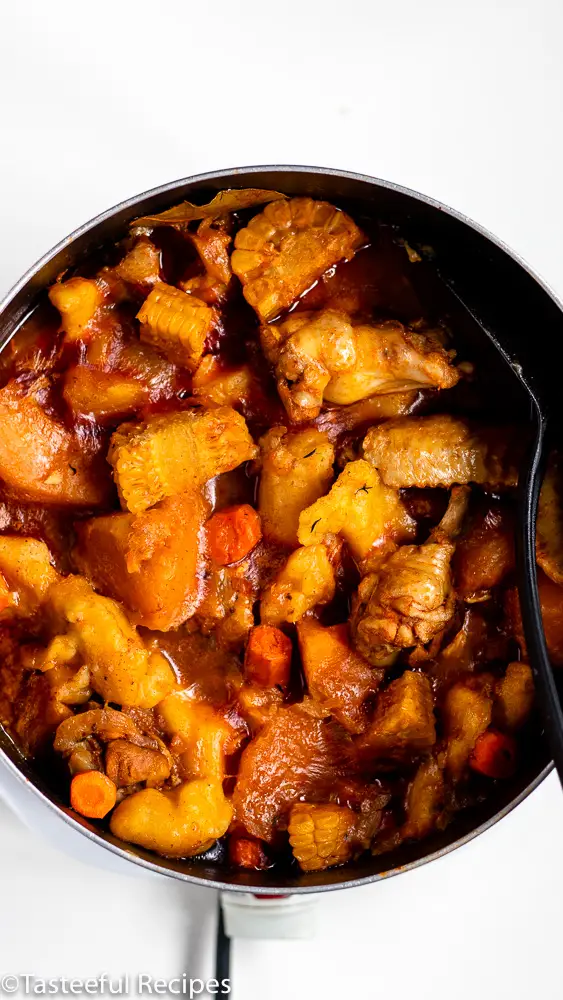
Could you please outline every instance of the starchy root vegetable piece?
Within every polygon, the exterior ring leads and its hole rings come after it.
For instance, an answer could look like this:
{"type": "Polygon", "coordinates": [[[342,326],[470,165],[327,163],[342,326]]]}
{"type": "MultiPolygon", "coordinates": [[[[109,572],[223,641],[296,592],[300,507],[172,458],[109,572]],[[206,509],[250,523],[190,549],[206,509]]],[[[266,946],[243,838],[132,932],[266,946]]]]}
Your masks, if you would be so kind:
{"type": "Polygon", "coordinates": [[[365,733],[358,739],[357,746],[361,753],[374,759],[407,760],[430,750],[436,740],[436,735],[432,693],[429,680],[424,674],[406,671],[401,677],[394,681],[379,695],[373,720],[365,733]]]}
{"type": "Polygon", "coordinates": [[[2,589],[0,596],[0,618],[30,617],[37,613],[44,604],[48,590],[60,578],[52,563],[50,553],[44,542],[35,539],[16,536],[0,535],[0,582],[2,589]]]}
{"type": "Polygon", "coordinates": [[[303,871],[321,871],[331,867],[343,864],[350,860],[354,851],[354,840],[355,814],[351,809],[333,804],[312,804],[301,802],[292,806],[288,825],[289,839],[293,853],[303,871]]]}
{"type": "Polygon", "coordinates": [[[243,417],[231,408],[226,406],[204,411],[180,411],[152,416],[142,423],[127,423],[120,426],[112,436],[108,459],[113,469],[123,508],[137,514],[164,499],[205,483],[210,479],[255,457],[257,452],[243,417]]]}
{"type": "Polygon", "coordinates": [[[507,511],[498,505],[490,506],[484,516],[474,519],[468,531],[458,541],[453,561],[454,577],[458,594],[465,601],[471,603],[488,599],[493,588],[499,585],[513,568],[515,563],[512,523],[507,511]]]}
{"type": "Polygon", "coordinates": [[[545,475],[540,494],[536,527],[536,552],[537,562],[550,579],[556,584],[563,585],[563,475],[560,456],[556,453],[552,453],[549,458],[547,470],[545,475]]]}
{"type": "Polygon", "coordinates": [[[234,368],[224,368],[215,355],[205,355],[192,379],[192,393],[197,402],[209,407],[214,406],[244,406],[249,398],[254,382],[253,376],[249,365],[244,365],[234,368]]]}
{"type": "Polygon", "coordinates": [[[82,662],[89,667],[92,686],[106,701],[145,708],[153,707],[174,688],[175,681],[173,673],[166,659],[159,653],[150,653],[118,604],[110,599],[96,594],[83,577],[69,576],[51,587],[48,593],[48,611],[52,626],[57,633],[48,646],[42,666],[43,671],[64,664],[82,662]]]}
{"type": "Polygon", "coordinates": [[[446,743],[446,771],[456,780],[462,776],[478,738],[490,726],[493,704],[493,678],[486,673],[458,682],[449,689],[444,700],[442,711],[446,743]]]}
{"type": "Polygon", "coordinates": [[[150,509],[139,514],[118,513],[97,517],[77,524],[78,544],[74,551],[75,564],[90,582],[108,596],[123,602],[135,623],[163,631],[175,628],[194,614],[203,599],[203,565],[205,553],[204,523],[210,507],[196,488],[173,497],[169,497],[150,509]]]}
{"type": "MultiPolygon", "coordinates": [[[[544,633],[552,666],[563,667],[563,588],[555,583],[543,572],[538,571],[538,586],[544,633]]],[[[522,651],[526,656],[526,647],[519,598],[517,589],[513,588],[506,593],[506,609],[509,626],[520,645],[522,651]]]]}
{"type": "Polygon", "coordinates": [[[262,624],[279,625],[284,622],[296,622],[308,611],[312,610],[316,605],[328,603],[335,595],[335,579],[334,572],[324,545],[312,545],[298,548],[289,556],[287,561],[270,586],[262,593],[260,605],[260,618],[262,624]]]}
{"type": "Polygon", "coordinates": [[[225,508],[213,515],[207,523],[206,531],[209,555],[218,565],[227,565],[238,561],[246,557],[261,539],[262,535],[260,516],[250,504],[240,504],[225,508]]]}
{"type": "Polygon", "coordinates": [[[215,708],[205,703],[192,700],[184,691],[167,696],[158,707],[158,716],[165,732],[170,736],[176,737],[176,744],[181,748],[181,761],[186,777],[190,779],[198,778],[222,781],[225,776],[225,757],[236,750],[240,742],[240,735],[215,708]]]}
{"type": "Polygon", "coordinates": [[[88,279],[80,277],[75,277],[63,282],[55,283],[49,290],[49,299],[61,314],[62,328],[67,342],[90,339],[93,332],[93,325],[97,313],[104,303],[104,292],[100,283],[94,279],[88,279]]]}
{"type": "Polygon", "coordinates": [[[475,427],[467,420],[445,414],[418,417],[401,417],[379,425],[368,432],[363,443],[364,458],[379,471],[385,484],[396,488],[417,487],[446,487],[471,483],[510,487],[516,485],[518,480],[518,454],[522,444],[522,434],[515,428],[475,427]]]}
{"type": "Polygon", "coordinates": [[[430,757],[426,760],[422,761],[408,787],[405,806],[406,819],[401,832],[404,839],[418,839],[426,836],[436,829],[442,826],[445,795],[445,786],[442,767],[434,757],[430,757]]]}
{"type": "Polygon", "coordinates": [[[27,387],[15,381],[9,382],[0,392],[0,421],[2,428],[0,439],[0,477],[11,491],[16,492],[19,500],[67,505],[96,506],[108,499],[111,485],[103,467],[98,467],[98,456],[83,446],[78,438],[61,423],[42,409],[41,400],[48,387],[48,381],[43,377],[27,387]]]}
{"type": "Polygon", "coordinates": [[[232,865],[246,869],[259,870],[263,870],[271,867],[271,863],[268,858],[259,840],[246,837],[241,837],[231,834],[229,837],[228,848],[229,860],[232,865]]]}
{"type": "Polygon", "coordinates": [[[161,252],[146,235],[140,235],[135,241],[132,247],[115,269],[116,274],[126,283],[135,285],[148,290],[161,280],[161,252]]]}
{"type": "Polygon", "coordinates": [[[516,766],[517,744],[513,737],[489,728],[477,740],[474,748],[469,758],[469,765],[471,769],[490,778],[497,779],[505,779],[511,777],[514,773],[516,766]]]}
{"type": "Polygon", "coordinates": [[[289,810],[294,803],[305,798],[327,795],[338,776],[344,774],[349,766],[352,745],[350,739],[335,724],[309,714],[298,706],[279,709],[242,753],[233,799],[236,817],[251,835],[270,842],[274,839],[276,828],[286,824],[289,810]]]}
{"type": "Polygon", "coordinates": [[[118,788],[146,781],[149,787],[161,784],[170,776],[170,763],[160,751],[145,747],[140,747],[122,739],[118,739],[109,743],[105,756],[105,770],[107,775],[118,788]]]}
{"type": "Polygon", "coordinates": [[[73,777],[70,788],[70,800],[72,808],[83,816],[90,818],[102,818],[108,814],[115,805],[117,789],[113,781],[105,774],[96,770],[88,770],[73,777]]]}
{"type": "Polygon", "coordinates": [[[134,378],[115,372],[104,372],[82,364],[69,367],[65,372],[63,396],[74,418],[92,418],[100,423],[130,416],[137,410],[149,401],[150,394],[148,388],[134,378]]]}
{"type": "Polygon", "coordinates": [[[199,205],[185,201],[173,207],[155,215],[146,216],[135,219],[131,224],[132,229],[153,228],[160,226],[174,226],[183,227],[192,221],[203,219],[212,219],[219,218],[233,212],[239,211],[269,202],[286,198],[284,194],[278,192],[261,189],[249,188],[245,189],[226,189],[217,193],[211,201],[204,205],[199,205]]]}
{"type": "Polygon", "coordinates": [[[509,731],[515,731],[521,728],[529,717],[534,704],[535,694],[533,675],[530,667],[527,663],[520,661],[509,663],[504,676],[495,683],[495,699],[493,711],[493,720],[498,727],[509,731]]]}
{"type": "Polygon", "coordinates": [[[395,321],[386,321],[378,325],[354,324],[347,313],[326,309],[319,312],[296,312],[281,322],[261,329],[261,337],[265,352],[275,366],[280,396],[292,421],[299,422],[316,418],[324,401],[347,405],[377,394],[387,394],[422,388],[451,388],[459,379],[459,373],[452,363],[451,358],[433,332],[425,334],[412,331],[395,321]]]}
{"type": "Polygon", "coordinates": [[[278,628],[266,625],[260,625],[251,629],[245,653],[244,670],[246,680],[264,687],[286,687],[289,682],[292,656],[292,644],[290,639],[278,628]]]}
{"type": "Polygon", "coordinates": [[[408,514],[396,490],[384,486],[378,473],[364,459],[347,464],[328,493],[303,511],[299,518],[298,540],[303,545],[317,544],[325,540],[328,534],[340,534],[347,543],[354,558],[359,561],[365,559],[374,545],[388,539],[402,542],[413,536],[415,524],[408,514]]]}
{"type": "Polygon", "coordinates": [[[351,733],[362,733],[369,722],[365,701],[375,693],[382,682],[383,672],[370,667],[366,660],[351,648],[347,623],[325,627],[313,618],[304,618],[298,624],[297,628],[301,658],[309,693],[313,699],[326,709],[351,733]]]}
{"type": "Polygon", "coordinates": [[[379,396],[373,396],[348,406],[334,406],[324,409],[319,415],[315,422],[316,427],[325,433],[330,441],[334,441],[342,434],[346,432],[352,432],[361,427],[367,428],[380,421],[407,415],[416,401],[418,392],[412,391],[379,396]]]}
{"type": "Polygon", "coordinates": [[[197,298],[175,287],[162,283],[157,283],[145,300],[137,316],[141,324],[140,336],[142,341],[149,343],[163,353],[171,361],[191,370],[196,368],[203,353],[206,338],[215,323],[215,315],[214,310],[197,298]]]}
{"type": "Polygon", "coordinates": [[[225,796],[220,782],[207,779],[198,779],[184,783],[170,791],[160,791],[148,788],[134,793],[122,801],[113,812],[110,823],[110,829],[115,836],[167,857],[187,857],[204,852],[220,837],[226,833],[232,818],[232,808],[225,796]]]}
{"type": "Polygon", "coordinates": [[[300,514],[326,492],[333,478],[334,448],[329,442],[325,434],[312,428],[291,433],[283,426],[273,426],[260,441],[262,464],[258,502],[265,538],[293,547],[298,545],[297,534],[300,514]]]}
{"type": "Polygon", "coordinates": [[[232,269],[241,281],[245,298],[265,323],[274,318],[285,309],[331,266],[344,258],[350,258],[365,238],[351,218],[327,203],[304,197],[269,203],[262,212],[253,217],[246,228],[239,230],[235,238],[235,249],[231,258],[232,269]]]}
{"type": "Polygon", "coordinates": [[[374,665],[392,663],[399,649],[427,643],[449,623],[455,611],[455,594],[452,584],[451,561],[455,548],[454,538],[460,529],[468,502],[468,490],[464,487],[453,488],[446,513],[425,544],[403,546],[386,557],[377,570],[362,579],[354,600],[351,624],[355,647],[374,665]]]}

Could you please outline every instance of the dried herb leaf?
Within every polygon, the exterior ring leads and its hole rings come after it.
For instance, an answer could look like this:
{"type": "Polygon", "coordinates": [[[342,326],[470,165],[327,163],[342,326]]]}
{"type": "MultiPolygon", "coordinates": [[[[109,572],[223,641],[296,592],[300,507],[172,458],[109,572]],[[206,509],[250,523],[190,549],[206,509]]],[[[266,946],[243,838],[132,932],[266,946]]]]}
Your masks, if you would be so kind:
{"type": "Polygon", "coordinates": [[[166,225],[177,226],[187,225],[191,221],[206,218],[213,218],[230,213],[287,197],[279,192],[260,189],[249,188],[247,189],[227,189],[220,192],[206,205],[198,205],[185,201],[156,215],[149,215],[135,219],[131,224],[131,228],[154,227],[166,225]]]}

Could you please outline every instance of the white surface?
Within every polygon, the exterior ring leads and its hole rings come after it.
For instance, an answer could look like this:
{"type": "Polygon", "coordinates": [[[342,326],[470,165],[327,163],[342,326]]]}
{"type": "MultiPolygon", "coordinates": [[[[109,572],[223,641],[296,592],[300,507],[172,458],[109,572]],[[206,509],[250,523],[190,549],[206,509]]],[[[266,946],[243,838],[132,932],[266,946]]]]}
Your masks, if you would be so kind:
{"type": "MultiPolygon", "coordinates": [[[[2,116],[0,171],[0,293],[57,240],[98,211],[142,189],[198,171],[254,163],[293,162],[339,166],[389,178],[428,192],[477,218],[518,250],[563,294],[561,259],[563,150],[561,140],[563,7],[560,0],[349,0],[345,2],[216,2],[98,0],[94,3],[20,0],[0,5],[0,77],[2,116]]],[[[384,884],[327,896],[320,907],[316,942],[236,944],[233,974],[237,1000],[357,996],[447,1000],[560,997],[559,927],[563,880],[563,799],[554,777],[518,811],[478,841],[442,861],[384,884]]],[[[102,971],[212,974],[204,946],[213,894],[168,882],[102,873],[59,854],[0,813],[0,970],[87,976],[102,971]]]]}

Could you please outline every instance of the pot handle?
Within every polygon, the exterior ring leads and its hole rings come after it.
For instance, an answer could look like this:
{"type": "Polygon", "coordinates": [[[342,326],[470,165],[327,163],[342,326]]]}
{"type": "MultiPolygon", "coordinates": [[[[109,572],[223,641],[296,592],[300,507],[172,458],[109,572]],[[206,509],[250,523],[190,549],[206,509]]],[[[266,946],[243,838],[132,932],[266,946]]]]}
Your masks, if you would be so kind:
{"type": "Polygon", "coordinates": [[[224,931],[227,938],[280,939],[306,939],[315,935],[317,897],[313,894],[280,896],[256,895],[248,893],[220,892],[220,906],[224,923],[224,931]]]}

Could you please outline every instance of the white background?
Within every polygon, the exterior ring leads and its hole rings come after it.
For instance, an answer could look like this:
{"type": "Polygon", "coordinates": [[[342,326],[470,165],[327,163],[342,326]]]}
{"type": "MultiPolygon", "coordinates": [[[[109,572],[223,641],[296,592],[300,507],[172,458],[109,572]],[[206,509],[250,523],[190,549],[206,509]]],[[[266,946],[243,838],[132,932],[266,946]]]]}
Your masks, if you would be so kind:
{"type": "MultiPolygon", "coordinates": [[[[562,237],[563,6],[559,0],[351,0],[340,2],[210,0],[125,0],[5,0],[0,6],[0,295],[41,253],[85,220],[119,200],[160,183],[208,169],[258,163],[300,163],[342,167],[392,179],[435,196],[474,217],[513,245],[563,296],[562,237]]],[[[560,931],[563,890],[563,798],[554,776],[528,802],[482,838],[446,859],[389,882],[322,898],[315,942],[236,943],[234,959],[235,1000],[356,997],[432,1000],[561,997],[560,931]]],[[[4,811],[0,813],[0,971],[85,976],[100,972],[211,975],[210,938],[214,894],[147,877],[109,874],[63,855],[4,811]]]]}

